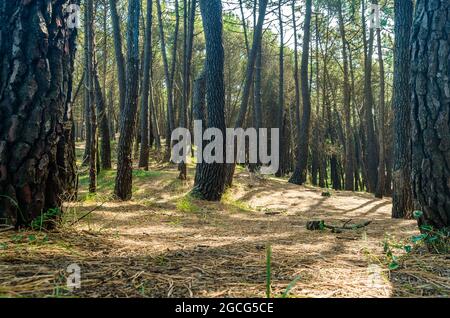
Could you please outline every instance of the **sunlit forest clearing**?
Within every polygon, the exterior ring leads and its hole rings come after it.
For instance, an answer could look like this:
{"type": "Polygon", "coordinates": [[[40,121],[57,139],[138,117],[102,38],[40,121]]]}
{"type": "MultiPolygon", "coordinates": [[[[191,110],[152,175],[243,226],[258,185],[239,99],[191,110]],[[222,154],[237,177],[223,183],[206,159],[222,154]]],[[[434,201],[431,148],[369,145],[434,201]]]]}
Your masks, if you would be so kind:
{"type": "Polygon", "coordinates": [[[184,298],[274,298],[415,297],[450,298],[450,0],[0,0],[0,297],[184,298]]]}
{"type": "MultiPolygon", "coordinates": [[[[227,191],[221,203],[207,203],[188,197],[193,181],[193,165],[188,167],[191,172],[187,181],[178,180],[176,166],[152,162],[150,171],[134,170],[133,200],[126,202],[113,201],[115,171],[103,171],[99,176],[99,195],[88,194],[88,177],[85,172],[80,175],[79,202],[69,204],[62,223],[56,232],[22,232],[15,234],[0,234],[1,258],[0,295],[19,297],[47,297],[265,297],[267,282],[267,247],[271,246],[271,291],[273,297],[282,297],[291,281],[296,280],[295,286],[290,290],[289,297],[337,297],[448,296],[448,259],[443,255],[430,256],[420,248],[413,256],[406,256],[402,248],[395,251],[402,269],[389,271],[390,260],[383,250],[385,241],[395,246],[409,245],[411,237],[418,234],[416,222],[412,220],[394,220],[390,219],[391,199],[375,199],[370,194],[341,191],[324,192],[319,187],[287,185],[286,180],[254,174],[239,166],[234,187],[227,191]],[[308,231],[305,224],[311,220],[322,220],[335,225],[373,221],[366,228],[335,233],[329,230],[308,231]],[[73,263],[81,265],[84,273],[81,289],[71,292],[67,290],[64,268],[73,263]],[[380,276],[373,276],[377,268],[380,276]]],[[[77,144],[77,152],[81,155],[84,145],[77,144]]]]}

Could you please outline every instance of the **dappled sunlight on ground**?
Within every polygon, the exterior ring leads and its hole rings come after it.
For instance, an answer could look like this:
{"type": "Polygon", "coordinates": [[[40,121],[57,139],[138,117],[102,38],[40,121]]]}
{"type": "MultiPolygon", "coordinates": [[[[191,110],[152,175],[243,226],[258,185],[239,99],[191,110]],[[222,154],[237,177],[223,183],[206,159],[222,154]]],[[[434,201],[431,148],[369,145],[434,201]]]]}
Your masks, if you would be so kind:
{"type": "MultiPolygon", "coordinates": [[[[64,272],[68,264],[78,263],[82,270],[82,288],[69,295],[101,297],[201,297],[263,297],[265,293],[266,245],[272,245],[272,288],[275,295],[281,295],[291,281],[300,278],[291,292],[291,297],[387,297],[397,295],[398,286],[392,285],[383,254],[383,241],[387,235],[399,241],[418,233],[414,220],[391,220],[390,215],[391,204],[389,199],[378,200],[367,194],[331,191],[331,197],[322,196],[323,189],[291,185],[280,179],[259,177],[242,170],[237,174],[233,188],[228,191],[221,203],[202,202],[186,197],[193,184],[193,166],[189,166],[190,177],[188,182],[178,181],[176,166],[152,166],[150,172],[134,171],[133,200],[129,202],[113,201],[114,172],[102,172],[99,181],[100,194],[95,197],[86,193],[87,177],[80,177],[80,202],[68,204],[64,224],[58,231],[46,234],[47,242],[39,241],[43,234],[39,234],[38,243],[17,242],[0,251],[0,294],[11,296],[25,295],[54,295],[55,289],[64,290],[64,272]],[[305,224],[311,220],[324,220],[330,224],[341,225],[346,222],[356,223],[373,221],[365,228],[337,233],[329,231],[307,231],[305,224]],[[71,224],[82,217],[86,216],[72,227],[71,224]]],[[[0,242],[9,242],[11,234],[1,234],[0,242]]]]}

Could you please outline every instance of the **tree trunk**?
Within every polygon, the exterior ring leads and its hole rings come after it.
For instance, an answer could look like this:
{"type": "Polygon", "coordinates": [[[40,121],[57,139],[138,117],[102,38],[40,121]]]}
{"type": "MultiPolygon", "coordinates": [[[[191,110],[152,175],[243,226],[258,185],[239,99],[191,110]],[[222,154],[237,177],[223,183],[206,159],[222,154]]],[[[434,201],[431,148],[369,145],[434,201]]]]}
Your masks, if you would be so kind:
{"type": "MultiPolygon", "coordinates": [[[[385,76],[383,56],[381,37],[381,27],[378,27],[376,32],[377,34],[377,41],[378,51],[380,83],[379,108],[379,155],[378,170],[377,187],[375,196],[378,198],[382,198],[384,194],[385,186],[385,173],[386,169],[385,150],[385,88],[385,81],[384,76],[385,76]]],[[[378,4],[378,1],[375,2],[378,4]]]]}
{"type": "Polygon", "coordinates": [[[364,53],[365,51],[364,86],[364,123],[366,138],[366,156],[367,171],[368,191],[372,193],[376,192],[377,180],[378,161],[377,144],[377,140],[375,134],[373,112],[373,102],[372,79],[372,60],[373,52],[374,32],[373,28],[370,29],[369,34],[369,40],[366,39],[366,26],[364,10],[365,8],[365,0],[363,0],[363,14],[362,14],[364,53]]]}
{"type": "Polygon", "coordinates": [[[26,2],[25,1],[1,1],[0,10],[1,21],[6,23],[0,23],[0,62],[2,66],[0,74],[0,219],[2,223],[19,227],[28,224],[34,219],[51,208],[61,209],[62,200],[68,196],[67,190],[73,191],[76,182],[71,111],[73,60],[74,62],[76,29],[69,28],[65,21],[65,6],[75,1],[61,1],[49,3],[45,1],[26,2]]]}
{"type": "Polygon", "coordinates": [[[342,0],[340,0],[338,6],[339,26],[342,45],[343,67],[344,76],[343,99],[345,122],[345,136],[346,140],[345,149],[345,190],[350,191],[354,190],[354,152],[353,133],[351,123],[351,101],[349,77],[349,71],[347,49],[347,43],[346,39],[344,19],[342,11],[342,0]]]}
{"type": "Polygon", "coordinates": [[[118,80],[119,92],[119,100],[120,98],[119,107],[119,111],[124,109],[126,93],[126,70],[123,52],[122,51],[122,36],[120,26],[120,21],[117,10],[116,0],[110,0],[110,6],[111,16],[113,31],[114,45],[116,60],[118,80]]]}
{"type": "Polygon", "coordinates": [[[126,101],[120,122],[120,137],[117,150],[118,154],[116,183],[115,184],[115,195],[122,200],[129,200],[132,196],[132,149],[134,133],[136,122],[139,69],[139,30],[140,0],[129,0],[128,9],[127,44],[127,61],[126,84],[126,101]]]}
{"type": "Polygon", "coordinates": [[[414,198],[420,205],[424,216],[419,220],[419,224],[431,225],[435,229],[449,229],[450,221],[450,133],[449,121],[450,107],[450,85],[448,79],[450,75],[450,42],[448,30],[450,23],[450,3],[446,0],[429,1],[418,0],[412,31],[411,64],[412,101],[411,105],[412,133],[412,171],[413,193],[414,198]]]}
{"type": "MultiPolygon", "coordinates": [[[[167,156],[170,156],[171,144],[170,140],[171,138],[171,134],[175,127],[174,111],[173,102],[173,89],[172,72],[169,68],[169,64],[167,54],[163,21],[162,16],[162,12],[160,0],[156,0],[157,7],[157,11],[159,26],[160,40],[162,56],[166,87],[167,95],[167,115],[166,138],[166,150],[167,156]]],[[[177,38],[174,41],[174,48],[176,48],[177,38]]],[[[174,69],[175,65],[172,65],[172,69],[174,69]]],[[[177,19],[177,26],[178,24],[178,17],[177,19]]]]}
{"type": "Polygon", "coordinates": [[[289,180],[290,183],[301,185],[306,182],[307,163],[308,159],[309,143],[310,120],[311,110],[311,104],[308,80],[308,67],[309,59],[310,37],[310,28],[312,12],[312,0],[306,0],[306,12],[304,26],[303,47],[302,51],[301,74],[302,95],[303,101],[303,109],[302,120],[298,138],[297,161],[295,169],[293,174],[289,180]]]}
{"type": "MultiPolygon", "coordinates": [[[[207,127],[219,129],[224,137],[225,135],[225,117],[224,110],[225,98],[224,75],[224,50],[222,42],[223,23],[222,20],[222,5],[220,0],[200,0],[200,5],[206,44],[205,76],[207,99],[207,127]]],[[[197,173],[196,180],[192,194],[198,198],[210,201],[220,201],[225,187],[225,163],[211,163],[209,164],[203,164],[197,173]]],[[[225,160],[225,140],[222,144],[224,157],[221,160],[225,160]]]]}
{"type": "Polygon", "coordinates": [[[153,1],[151,0],[147,0],[146,19],[147,22],[145,31],[144,50],[143,78],[141,90],[141,100],[140,123],[140,130],[141,138],[139,160],[139,167],[148,170],[149,166],[149,101],[150,77],[152,62],[152,50],[151,46],[152,42],[152,15],[153,1]]]}
{"type": "Polygon", "coordinates": [[[89,111],[89,116],[85,119],[90,122],[89,165],[89,193],[95,193],[97,185],[97,119],[95,107],[94,68],[94,9],[93,0],[86,0],[85,23],[85,36],[87,39],[87,45],[85,48],[85,55],[86,89],[85,93],[88,95],[86,99],[87,103],[87,108],[89,111]]]}
{"type": "Polygon", "coordinates": [[[411,131],[410,114],[411,90],[409,82],[410,78],[410,36],[414,9],[412,0],[395,0],[395,47],[394,51],[393,110],[394,117],[393,122],[394,129],[393,146],[393,172],[392,176],[393,186],[393,197],[392,218],[402,218],[406,216],[410,216],[413,210],[411,178],[411,140],[410,142],[411,131]]]}
{"type": "MultiPolygon", "coordinates": [[[[253,83],[253,77],[257,55],[261,45],[263,28],[265,17],[268,0],[260,0],[259,9],[258,22],[253,35],[253,42],[248,59],[243,90],[242,94],[241,103],[239,111],[238,116],[235,123],[235,128],[241,128],[244,122],[247,112],[248,106],[251,90],[253,83]]],[[[228,164],[226,170],[226,187],[231,187],[233,178],[235,168],[235,164],[228,164]]]]}
{"type": "Polygon", "coordinates": [[[106,112],[105,95],[102,95],[104,91],[100,85],[97,69],[95,66],[94,71],[95,97],[95,103],[96,101],[98,119],[99,127],[99,131],[101,139],[100,153],[101,165],[102,169],[108,170],[112,168],[111,159],[111,154],[110,131],[108,118],[106,112]]]}

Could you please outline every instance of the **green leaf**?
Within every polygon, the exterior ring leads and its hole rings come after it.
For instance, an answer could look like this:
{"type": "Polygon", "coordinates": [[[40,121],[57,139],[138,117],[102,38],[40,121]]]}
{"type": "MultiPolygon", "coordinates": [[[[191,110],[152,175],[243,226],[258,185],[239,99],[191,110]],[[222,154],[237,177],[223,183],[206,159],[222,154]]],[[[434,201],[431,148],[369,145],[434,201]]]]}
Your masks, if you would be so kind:
{"type": "Polygon", "coordinates": [[[411,241],[414,243],[418,243],[418,242],[423,240],[423,239],[427,237],[427,235],[425,234],[422,234],[414,236],[411,237],[411,241]]]}
{"type": "Polygon", "coordinates": [[[282,296],[282,298],[287,298],[287,297],[289,293],[296,284],[301,278],[300,275],[296,277],[288,286],[282,296]]]}
{"type": "Polygon", "coordinates": [[[0,250],[5,249],[7,249],[8,246],[7,243],[0,243],[0,250]]]}
{"type": "Polygon", "coordinates": [[[324,221],[320,221],[319,226],[320,230],[324,230],[325,228],[325,226],[324,221]]]}
{"type": "Polygon", "coordinates": [[[35,242],[36,240],[36,236],[34,235],[30,235],[29,234],[28,239],[30,242],[35,242]]]}
{"type": "Polygon", "coordinates": [[[413,212],[413,217],[416,219],[418,219],[423,216],[423,212],[418,210],[417,210],[413,212]]]}
{"type": "Polygon", "coordinates": [[[390,263],[388,267],[390,271],[391,270],[395,270],[399,268],[399,264],[395,261],[394,261],[390,263]]]}
{"type": "Polygon", "coordinates": [[[412,246],[408,245],[406,245],[405,244],[404,249],[407,253],[410,253],[412,250],[412,246]]]}
{"type": "Polygon", "coordinates": [[[433,227],[430,225],[422,225],[420,228],[424,231],[428,232],[432,232],[433,231],[433,227]]]}
{"type": "Polygon", "coordinates": [[[267,298],[271,298],[271,275],[272,277],[271,270],[271,264],[272,252],[272,248],[270,244],[269,243],[266,249],[266,296],[267,298]]]}

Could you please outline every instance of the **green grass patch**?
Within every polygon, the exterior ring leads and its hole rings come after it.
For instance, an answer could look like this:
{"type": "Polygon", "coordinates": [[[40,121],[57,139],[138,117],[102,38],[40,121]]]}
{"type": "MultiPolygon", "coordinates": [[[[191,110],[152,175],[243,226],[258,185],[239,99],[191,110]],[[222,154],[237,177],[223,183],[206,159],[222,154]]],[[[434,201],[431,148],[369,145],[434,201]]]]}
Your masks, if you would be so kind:
{"type": "Polygon", "coordinates": [[[190,195],[185,195],[177,201],[177,208],[180,212],[191,213],[197,213],[201,211],[201,207],[197,205],[194,201],[194,197],[193,199],[190,195]]]}

